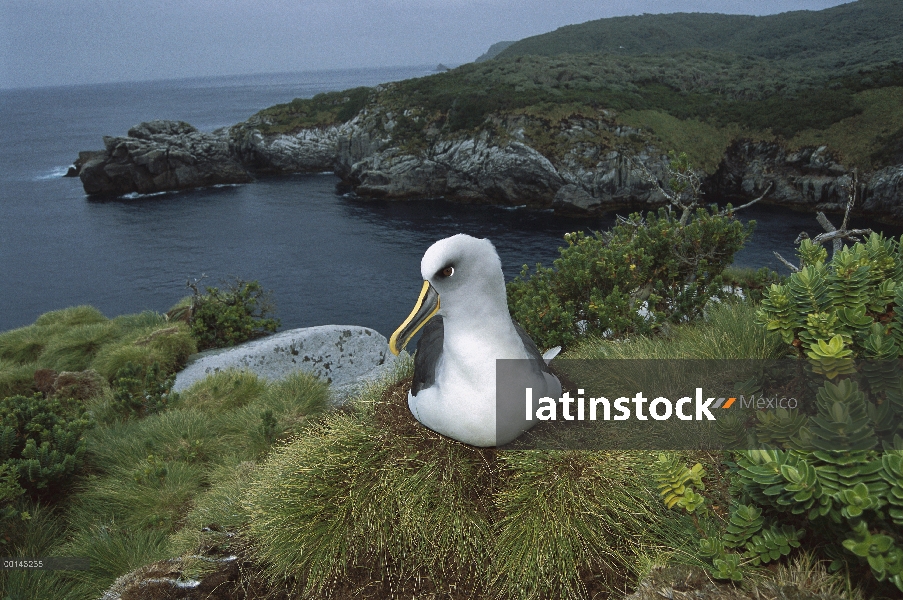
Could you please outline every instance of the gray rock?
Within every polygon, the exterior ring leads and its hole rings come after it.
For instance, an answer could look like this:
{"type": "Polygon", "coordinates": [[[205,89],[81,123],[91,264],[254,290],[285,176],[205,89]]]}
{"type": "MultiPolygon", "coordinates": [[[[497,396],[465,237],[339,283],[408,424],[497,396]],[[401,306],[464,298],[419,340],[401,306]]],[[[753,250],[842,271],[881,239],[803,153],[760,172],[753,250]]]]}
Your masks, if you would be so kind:
{"type": "Polygon", "coordinates": [[[304,172],[333,171],[337,160],[339,143],[339,128],[335,126],[320,128],[305,129],[295,134],[277,134],[264,136],[257,127],[259,122],[251,121],[233,126],[228,132],[230,151],[235,158],[254,172],[282,174],[304,172]]]}
{"type": "Polygon", "coordinates": [[[389,350],[386,338],[374,330],[358,326],[328,325],[290,330],[231,348],[213,350],[198,354],[177,376],[173,390],[183,391],[210,374],[229,369],[250,370],[261,378],[271,381],[281,379],[299,370],[313,374],[331,383],[336,400],[341,400],[357,392],[369,382],[386,374],[392,369],[397,359],[389,350]]]}
{"type": "Polygon", "coordinates": [[[570,212],[585,213],[599,206],[602,202],[591,196],[585,189],[574,184],[568,184],[561,187],[556,194],[554,201],[554,207],[565,212],[570,212]]]}
{"type": "MultiPolygon", "coordinates": [[[[428,126],[414,145],[396,132],[402,118],[427,118],[416,106],[398,114],[377,103],[368,106],[346,123],[300,130],[294,133],[265,134],[265,117],[256,116],[243,123],[206,135],[184,122],[155,121],[134,126],[127,137],[104,137],[106,149],[103,153],[83,153],[74,167],[89,194],[142,193],[250,181],[250,173],[335,172],[358,196],[394,199],[443,197],[451,201],[551,208],[563,213],[594,214],[621,208],[646,209],[665,204],[667,199],[641,172],[640,166],[663,182],[667,180],[668,157],[649,143],[641,130],[617,123],[611,112],[601,111],[594,116],[572,115],[553,124],[531,115],[489,116],[480,133],[449,132],[434,123],[428,126]]],[[[706,180],[705,191],[710,199],[751,200],[772,185],[766,202],[807,210],[842,211],[847,199],[848,170],[827,145],[790,151],[780,143],[739,140],[728,147],[718,171],[706,180]]],[[[903,165],[860,175],[861,212],[878,219],[903,222],[903,165]]],[[[376,87],[377,94],[393,84],[376,87]]]]}
{"type": "Polygon", "coordinates": [[[873,174],[866,189],[862,195],[863,199],[862,211],[897,222],[903,222],[903,165],[898,165],[880,170],[873,174]]]}
{"type": "Polygon", "coordinates": [[[200,132],[187,123],[172,121],[153,121],[140,124],[130,129],[127,137],[104,137],[105,152],[80,153],[79,161],[83,161],[78,172],[85,190],[89,195],[122,195],[135,192],[144,194],[225,184],[246,183],[253,180],[247,170],[231,155],[228,140],[225,136],[200,132]]]}

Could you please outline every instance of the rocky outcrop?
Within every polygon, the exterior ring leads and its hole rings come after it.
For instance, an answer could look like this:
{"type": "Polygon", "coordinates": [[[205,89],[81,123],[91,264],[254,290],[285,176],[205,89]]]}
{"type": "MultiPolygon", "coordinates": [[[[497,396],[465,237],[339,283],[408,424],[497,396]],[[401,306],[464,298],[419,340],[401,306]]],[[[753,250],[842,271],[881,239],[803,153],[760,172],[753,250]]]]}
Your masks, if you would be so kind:
{"type": "MultiPolygon", "coordinates": [[[[557,212],[584,215],[626,207],[642,209],[664,204],[665,198],[644,172],[666,181],[669,158],[648,142],[642,131],[618,123],[613,114],[601,110],[597,118],[571,116],[552,123],[535,116],[517,115],[490,118],[478,133],[464,131],[451,134],[433,126],[412,137],[409,122],[418,116],[414,109],[398,114],[373,103],[348,122],[289,133],[263,133],[273,128],[259,116],[225,130],[206,134],[182,122],[158,121],[138,125],[124,138],[105,138],[106,151],[81,154],[75,166],[89,195],[140,193],[250,181],[250,173],[333,172],[361,198],[444,198],[451,201],[551,208],[557,212]]],[[[707,197],[740,201],[752,199],[771,186],[766,202],[807,210],[842,211],[848,198],[849,170],[826,146],[788,150],[782,143],[739,140],[728,147],[718,171],[705,182],[707,197]]],[[[903,222],[903,165],[860,175],[857,210],[881,220],[903,222]]]]}
{"type": "Polygon", "coordinates": [[[173,389],[181,392],[210,374],[230,369],[249,370],[262,379],[278,380],[300,370],[310,373],[330,383],[335,401],[341,401],[359,391],[366,382],[380,377],[394,366],[396,357],[390,353],[386,338],[374,330],[358,326],[328,325],[290,330],[234,347],[203,352],[190,360],[186,368],[177,374],[173,389]]]}
{"type": "Polygon", "coordinates": [[[903,165],[898,165],[880,170],[872,174],[864,191],[861,209],[864,213],[883,219],[903,224],[903,165]]]}
{"type": "Polygon", "coordinates": [[[253,179],[248,171],[232,156],[227,138],[223,135],[200,132],[187,123],[171,121],[155,121],[141,124],[129,130],[127,137],[104,137],[105,152],[89,154],[81,153],[86,158],[78,172],[86,193],[93,195],[122,195],[134,192],[143,194],[224,184],[247,183],[253,179]]]}
{"type": "Polygon", "coordinates": [[[232,127],[228,132],[229,149],[234,158],[249,169],[258,173],[286,173],[334,171],[337,160],[338,152],[339,127],[335,126],[320,128],[305,129],[293,135],[279,134],[265,136],[261,133],[259,120],[253,119],[232,127]]]}
{"type": "MultiPolygon", "coordinates": [[[[848,201],[851,171],[840,162],[827,146],[807,147],[791,152],[779,143],[739,140],[729,147],[719,168],[708,182],[708,193],[714,197],[742,200],[758,197],[769,185],[773,186],[764,202],[810,211],[843,212],[848,201]]],[[[856,211],[882,221],[903,222],[903,164],[874,172],[859,174],[856,211]]]]}
{"type": "Polygon", "coordinates": [[[407,150],[393,140],[397,115],[372,111],[338,128],[338,157],[335,172],[361,197],[408,198],[440,197],[459,202],[472,202],[552,208],[560,212],[584,214],[603,211],[629,204],[660,204],[665,198],[638,173],[634,163],[641,162],[651,173],[664,173],[668,159],[651,147],[630,154],[601,147],[597,139],[602,132],[615,138],[633,136],[637,131],[604,120],[578,119],[564,121],[553,141],[554,147],[541,152],[526,130],[543,127],[524,116],[494,120],[493,128],[475,135],[459,135],[452,139],[428,132],[425,149],[407,150]]]}

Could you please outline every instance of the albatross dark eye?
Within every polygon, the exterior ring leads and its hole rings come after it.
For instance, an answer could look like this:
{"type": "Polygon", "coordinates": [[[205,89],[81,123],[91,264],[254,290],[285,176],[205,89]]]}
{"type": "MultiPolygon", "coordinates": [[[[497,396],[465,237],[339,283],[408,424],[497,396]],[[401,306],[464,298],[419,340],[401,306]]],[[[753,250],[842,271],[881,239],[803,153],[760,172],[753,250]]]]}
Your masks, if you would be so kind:
{"type": "Polygon", "coordinates": [[[451,277],[454,273],[454,267],[452,266],[446,266],[445,268],[441,269],[437,275],[444,278],[451,277]]]}

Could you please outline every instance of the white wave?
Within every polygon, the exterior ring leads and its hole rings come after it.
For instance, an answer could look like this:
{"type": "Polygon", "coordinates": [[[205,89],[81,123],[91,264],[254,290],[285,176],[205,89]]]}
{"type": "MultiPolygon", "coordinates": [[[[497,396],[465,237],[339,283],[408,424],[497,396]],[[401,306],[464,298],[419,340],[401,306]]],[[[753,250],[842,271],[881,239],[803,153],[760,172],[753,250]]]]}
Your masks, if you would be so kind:
{"type": "Polygon", "coordinates": [[[137,199],[146,198],[164,195],[174,193],[174,191],[162,191],[158,192],[143,194],[136,192],[134,192],[120,196],[120,198],[125,199],[137,199]]]}
{"type": "Polygon", "coordinates": [[[34,178],[35,181],[54,179],[63,177],[68,171],[71,165],[65,166],[59,166],[54,168],[39,175],[34,178]]]}

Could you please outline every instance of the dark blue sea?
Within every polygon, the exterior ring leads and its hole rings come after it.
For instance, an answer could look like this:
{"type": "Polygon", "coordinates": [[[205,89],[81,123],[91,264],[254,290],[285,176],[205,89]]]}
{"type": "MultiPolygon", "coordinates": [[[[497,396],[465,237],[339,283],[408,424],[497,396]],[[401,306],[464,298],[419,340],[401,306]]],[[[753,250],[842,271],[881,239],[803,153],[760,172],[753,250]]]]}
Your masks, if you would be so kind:
{"type": "MultiPolygon", "coordinates": [[[[557,257],[563,234],[576,230],[609,228],[615,215],[590,220],[568,219],[545,212],[455,205],[439,201],[363,202],[336,192],[337,178],[331,174],[263,178],[252,184],[102,201],[87,199],[78,178],[61,178],[80,150],[103,149],[103,135],[123,135],[134,124],[155,119],[185,120],[205,132],[244,120],[262,108],[318,93],[429,75],[427,66],[226,77],[0,91],[0,283],[0,331],[27,325],[43,312],[90,303],[109,316],[150,310],[164,312],[189,293],[185,281],[207,275],[203,283],[214,286],[232,277],[259,281],[272,292],[283,329],[326,324],[354,324],[372,327],[388,336],[409,312],[420,289],[419,259],[433,241],[461,232],[491,239],[500,253],[508,280],[516,276],[523,264],[549,263],[557,257]]],[[[800,231],[818,232],[813,217],[765,206],[742,214],[760,223],[751,241],[735,259],[738,266],[779,266],[771,250],[793,257],[793,241],[800,231]]]]}

